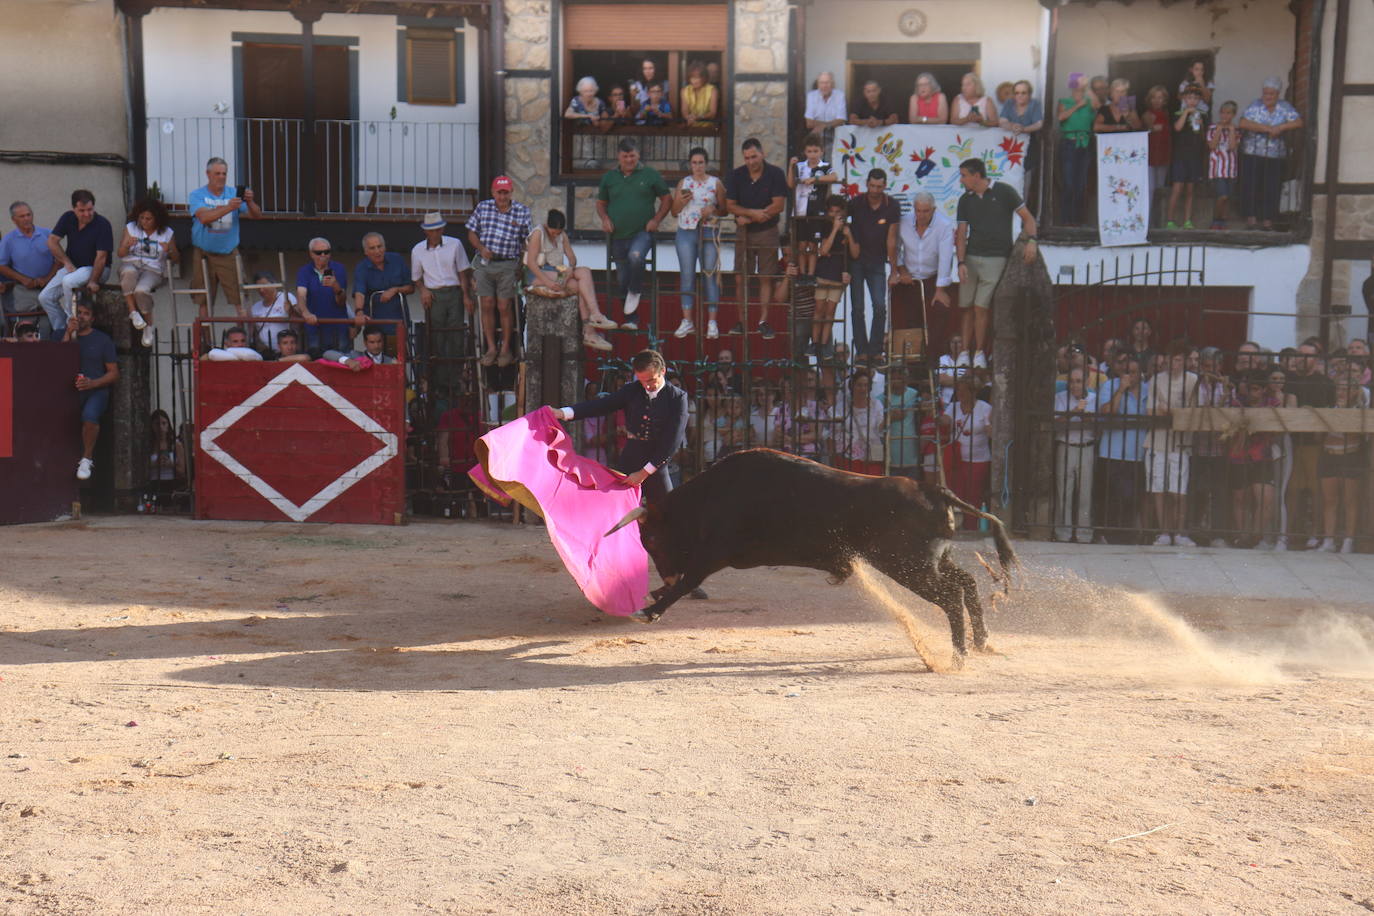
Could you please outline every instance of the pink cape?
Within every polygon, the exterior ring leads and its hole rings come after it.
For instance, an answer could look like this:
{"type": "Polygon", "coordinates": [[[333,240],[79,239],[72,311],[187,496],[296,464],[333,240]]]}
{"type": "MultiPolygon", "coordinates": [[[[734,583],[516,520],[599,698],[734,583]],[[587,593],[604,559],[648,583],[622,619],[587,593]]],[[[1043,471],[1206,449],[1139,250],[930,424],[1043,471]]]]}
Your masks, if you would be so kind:
{"type": "Polygon", "coordinates": [[[504,505],[514,499],[544,519],[553,545],[586,598],[605,613],[626,617],[641,608],[648,593],[648,555],[641,542],[637,521],[607,537],[602,536],[640,502],[640,488],[620,486],[622,477],[598,462],[575,454],[571,440],[549,407],[542,407],[481,436],[475,445],[479,464],[468,471],[470,477],[483,491],[504,505]]]}

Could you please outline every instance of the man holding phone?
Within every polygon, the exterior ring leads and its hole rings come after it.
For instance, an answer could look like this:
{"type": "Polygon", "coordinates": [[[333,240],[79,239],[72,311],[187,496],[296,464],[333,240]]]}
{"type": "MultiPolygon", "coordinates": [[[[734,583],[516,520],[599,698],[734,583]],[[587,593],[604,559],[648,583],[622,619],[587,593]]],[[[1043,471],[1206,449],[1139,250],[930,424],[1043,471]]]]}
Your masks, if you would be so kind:
{"type": "Polygon", "coordinates": [[[240,317],[248,317],[243,303],[235,254],[239,243],[239,217],[259,218],[263,213],[255,200],[252,190],[241,186],[231,189],[227,187],[227,164],[223,158],[215,157],[208,160],[206,167],[207,184],[191,192],[188,198],[189,209],[193,215],[192,226],[193,248],[189,259],[190,281],[193,288],[199,288],[208,272],[208,296],[192,297],[199,307],[201,317],[208,317],[218,289],[223,288],[227,299],[240,317]]]}
{"type": "Polygon", "coordinates": [[[296,294],[297,308],[307,324],[306,333],[307,349],[312,358],[319,359],[325,350],[347,350],[352,342],[349,325],[335,323],[319,326],[320,318],[337,320],[349,318],[346,302],[347,273],[343,264],[332,259],[332,245],[328,239],[316,236],[308,245],[309,262],[299,268],[296,281],[296,294]]]}

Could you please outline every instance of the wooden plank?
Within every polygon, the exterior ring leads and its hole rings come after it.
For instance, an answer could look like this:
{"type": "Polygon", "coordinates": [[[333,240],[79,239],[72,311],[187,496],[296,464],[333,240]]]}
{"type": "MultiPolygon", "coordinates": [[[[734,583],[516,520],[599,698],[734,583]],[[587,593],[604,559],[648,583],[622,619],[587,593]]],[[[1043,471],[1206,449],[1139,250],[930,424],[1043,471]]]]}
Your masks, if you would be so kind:
{"type": "Polygon", "coordinates": [[[1224,407],[1201,407],[1197,408],[1176,408],[1170,411],[1173,430],[1192,432],[1222,432],[1241,425],[1250,432],[1326,433],[1361,433],[1374,435],[1374,409],[1297,407],[1293,408],[1262,407],[1254,408],[1224,407]]]}

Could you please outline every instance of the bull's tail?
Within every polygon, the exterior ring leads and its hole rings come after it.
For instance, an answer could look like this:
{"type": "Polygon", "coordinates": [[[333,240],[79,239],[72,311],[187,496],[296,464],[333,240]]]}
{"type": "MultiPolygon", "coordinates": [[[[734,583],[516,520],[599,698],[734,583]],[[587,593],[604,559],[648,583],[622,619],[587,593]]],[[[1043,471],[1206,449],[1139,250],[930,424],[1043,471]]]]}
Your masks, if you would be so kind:
{"type": "MultiPolygon", "coordinates": [[[[946,488],[941,487],[940,492],[947,503],[965,513],[973,515],[988,521],[996,548],[1001,572],[1000,580],[1005,588],[1010,588],[1012,571],[1019,567],[1019,561],[1000,518],[992,514],[984,512],[968,503],[946,488]]],[[[993,572],[989,566],[989,573],[993,572]]]]}

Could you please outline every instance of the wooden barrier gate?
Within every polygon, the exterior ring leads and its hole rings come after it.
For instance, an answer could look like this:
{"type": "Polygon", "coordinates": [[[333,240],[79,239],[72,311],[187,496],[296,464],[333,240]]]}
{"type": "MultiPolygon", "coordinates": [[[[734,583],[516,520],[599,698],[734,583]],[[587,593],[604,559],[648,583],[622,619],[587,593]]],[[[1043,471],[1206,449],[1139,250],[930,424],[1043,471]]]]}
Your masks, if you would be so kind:
{"type": "Polygon", "coordinates": [[[47,342],[16,344],[0,343],[0,524],[50,521],[72,512],[79,497],[75,469],[81,454],[81,429],[79,400],[72,384],[79,369],[78,348],[72,344],[47,342]]]}
{"type": "Polygon", "coordinates": [[[360,372],[319,364],[233,361],[197,363],[196,438],[196,517],[201,519],[400,524],[405,504],[404,458],[405,426],[404,366],[396,364],[378,365],[360,372]]]}

